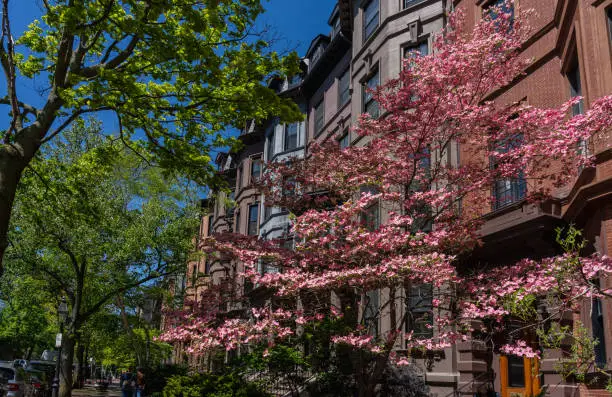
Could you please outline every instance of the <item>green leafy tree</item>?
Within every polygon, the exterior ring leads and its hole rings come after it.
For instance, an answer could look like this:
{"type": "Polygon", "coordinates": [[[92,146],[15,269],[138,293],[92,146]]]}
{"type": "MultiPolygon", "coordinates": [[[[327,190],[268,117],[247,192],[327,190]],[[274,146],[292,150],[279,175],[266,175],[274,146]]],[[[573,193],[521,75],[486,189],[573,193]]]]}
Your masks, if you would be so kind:
{"type": "Polygon", "coordinates": [[[289,74],[297,70],[297,56],[283,57],[269,50],[269,43],[253,27],[254,21],[263,10],[259,0],[42,0],[44,14],[32,22],[22,36],[12,40],[9,0],[2,0],[2,37],[0,41],[0,63],[6,77],[6,93],[0,96],[0,104],[8,110],[8,121],[0,133],[0,264],[7,245],[7,231],[16,190],[24,170],[41,148],[62,135],[66,128],[82,115],[103,112],[115,114],[119,127],[116,136],[127,146],[144,157],[153,157],[160,166],[184,171],[206,185],[218,182],[210,161],[211,152],[220,147],[235,146],[236,140],[219,133],[229,127],[243,127],[246,120],[266,118],[271,115],[292,119],[299,117],[298,109],[291,101],[278,98],[265,82],[274,74],[289,74]],[[27,79],[42,85],[40,103],[25,103],[17,87],[30,84],[27,79]]]}
{"type": "Polygon", "coordinates": [[[197,207],[185,199],[192,198],[195,203],[195,192],[179,180],[164,175],[160,168],[147,165],[117,142],[101,134],[97,124],[88,124],[81,121],[64,136],[35,160],[24,174],[24,180],[18,192],[10,235],[10,246],[7,252],[7,268],[45,281],[49,291],[67,296],[70,311],[63,342],[63,367],[61,397],[69,396],[72,383],[72,364],[76,339],[85,323],[95,314],[112,305],[114,300],[132,290],[152,283],[159,279],[183,270],[193,247],[192,236],[198,225],[197,207]]]}
{"type": "Polygon", "coordinates": [[[157,364],[169,358],[172,352],[172,346],[165,343],[154,340],[160,334],[159,330],[152,329],[136,328],[130,333],[123,333],[116,339],[110,343],[106,344],[98,361],[107,366],[114,366],[118,368],[136,368],[138,365],[146,368],[152,368],[153,364],[157,364]],[[142,362],[140,356],[146,354],[148,351],[149,362],[142,362]]]}
{"type": "Polygon", "coordinates": [[[55,330],[53,318],[49,316],[52,298],[45,287],[44,282],[27,275],[23,275],[6,272],[0,280],[0,297],[5,305],[0,312],[0,344],[7,355],[12,354],[5,359],[22,357],[27,359],[38,356],[44,350],[52,347],[53,335],[55,330]]]}

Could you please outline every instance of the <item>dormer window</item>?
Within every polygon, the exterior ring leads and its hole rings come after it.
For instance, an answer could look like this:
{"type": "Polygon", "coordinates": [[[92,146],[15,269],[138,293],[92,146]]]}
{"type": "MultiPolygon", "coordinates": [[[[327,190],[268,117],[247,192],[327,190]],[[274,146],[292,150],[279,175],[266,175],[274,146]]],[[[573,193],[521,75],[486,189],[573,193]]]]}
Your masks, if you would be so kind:
{"type": "Polygon", "coordinates": [[[340,20],[339,16],[336,16],[333,20],[331,25],[332,27],[331,38],[333,39],[340,31],[340,20]]]}
{"type": "Polygon", "coordinates": [[[311,58],[311,66],[314,66],[319,59],[320,59],[324,49],[322,45],[321,45],[317,47],[313,54],[311,58]]]}

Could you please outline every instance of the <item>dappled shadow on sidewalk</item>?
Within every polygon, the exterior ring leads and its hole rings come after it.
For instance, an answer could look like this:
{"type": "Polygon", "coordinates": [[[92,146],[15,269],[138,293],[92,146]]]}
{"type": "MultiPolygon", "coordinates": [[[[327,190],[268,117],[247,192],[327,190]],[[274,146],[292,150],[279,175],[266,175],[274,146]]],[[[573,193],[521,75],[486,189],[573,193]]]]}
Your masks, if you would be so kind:
{"type": "Polygon", "coordinates": [[[72,397],[121,397],[121,390],[119,385],[109,385],[107,390],[104,391],[98,390],[92,385],[86,385],[80,389],[76,389],[72,390],[72,397]]]}

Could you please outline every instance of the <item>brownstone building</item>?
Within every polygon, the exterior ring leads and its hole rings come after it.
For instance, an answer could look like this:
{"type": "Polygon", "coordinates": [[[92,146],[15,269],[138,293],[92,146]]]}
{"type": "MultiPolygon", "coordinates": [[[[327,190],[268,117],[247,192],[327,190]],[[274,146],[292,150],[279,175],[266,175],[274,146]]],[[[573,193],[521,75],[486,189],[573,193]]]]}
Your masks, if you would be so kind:
{"type": "MultiPolygon", "coordinates": [[[[205,202],[209,212],[202,220],[200,238],[222,230],[254,235],[264,239],[283,237],[291,245],[288,214],[283,208],[269,208],[264,205],[265,198],[251,186],[267,162],[307,155],[309,142],[335,139],[342,146],[367,144],[351,135],[349,128],[361,113],[378,114],[378,107],[364,88],[378,85],[398,75],[405,55],[412,51],[429,54],[434,35],[445,27],[448,12],[460,7],[465,11],[467,27],[474,26],[494,0],[340,0],[335,4],[330,1],[330,33],[314,38],[302,62],[302,73],[289,79],[271,82],[279,94],[292,97],[303,111],[306,121],[285,125],[274,119],[260,126],[248,125],[240,134],[246,148],[239,154],[219,154],[216,165],[229,182],[231,194],[220,193],[205,202]]],[[[490,99],[509,104],[521,101],[539,107],[556,107],[574,96],[584,96],[583,102],[573,108],[574,113],[585,112],[593,100],[612,93],[612,0],[515,0],[514,15],[531,8],[537,12],[530,17],[531,35],[524,45],[522,55],[533,60],[523,77],[491,94],[490,99]]],[[[612,255],[612,139],[608,133],[586,143],[584,149],[595,156],[595,167],[582,170],[574,184],[554,193],[555,199],[543,205],[529,204],[524,199],[528,183],[520,180],[501,180],[492,187],[493,205],[478,208],[487,221],[481,231],[484,246],[473,254],[468,263],[509,263],[520,257],[539,258],[559,253],[553,237],[555,227],[572,223],[582,230],[589,243],[587,251],[612,255]]],[[[431,353],[425,358],[415,360],[435,397],[495,393],[503,397],[534,396],[547,384],[546,394],[553,396],[608,395],[597,382],[580,388],[573,379],[563,380],[554,368],[561,351],[546,351],[541,362],[498,354],[485,344],[469,342],[431,353]]],[[[612,371],[612,301],[595,299],[583,302],[583,311],[567,319],[568,323],[579,319],[600,342],[594,353],[601,370],[612,371]]],[[[190,299],[197,299],[198,289],[228,281],[236,294],[244,294],[249,287],[235,277],[241,264],[204,260],[190,264],[187,280],[190,299]]],[[[455,146],[450,161],[457,164],[469,151],[455,146]]],[[[377,225],[385,222],[385,209],[376,207],[372,214],[377,225]]],[[[280,271],[261,264],[260,273],[280,271]]],[[[377,326],[383,331],[387,326],[383,317],[377,326]]]]}

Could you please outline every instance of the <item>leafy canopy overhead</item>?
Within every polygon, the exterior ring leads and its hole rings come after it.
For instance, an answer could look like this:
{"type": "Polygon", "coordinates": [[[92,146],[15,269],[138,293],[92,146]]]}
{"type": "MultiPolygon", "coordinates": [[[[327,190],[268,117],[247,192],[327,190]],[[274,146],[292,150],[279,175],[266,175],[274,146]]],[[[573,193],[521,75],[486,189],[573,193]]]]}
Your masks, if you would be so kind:
{"type": "Polygon", "coordinates": [[[16,40],[15,48],[8,46],[1,49],[2,64],[10,79],[6,96],[0,103],[11,106],[13,119],[10,127],[0,132],[0,137],[5,143],[18,142],[22,139],[41,139],[43,143],[53,138],[80,115],[108,110],[117,117],[121,139],[144,156],[153,155],[161,166],[177,168],[206,183],[213,182],[213,170],[209,153],[217,148],[235,145],[235,140],[220,133],[230,127],[242,127],[247,120],[275,115],[291,119],[299,118],[298,110],[291,102],[279,99],[265,83],[273,74],[292,73],[298,62],[294,54],[284,58],[269,50],[269,43],[264,40],[264,32],[255,32],[253,22],[264,10],[259,0],[55,0],[43,0],[45,14],[30,24],[28,30],[16,40]],[[14,84],[18,72],[24,78],[47,81],[45,106],[39,108],[21,102],[14,84]],[[134,138],[147,138],[137,142],[134,138]]]}

